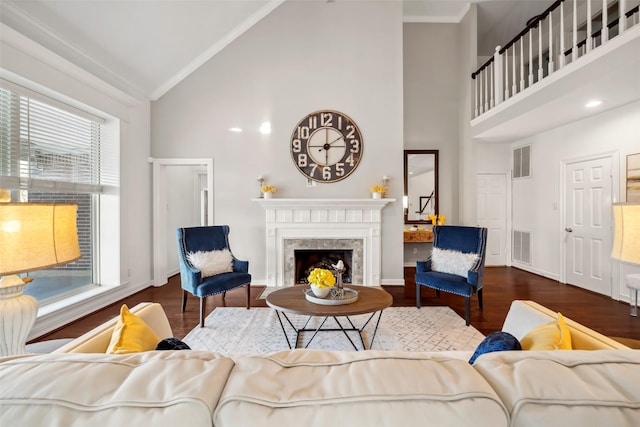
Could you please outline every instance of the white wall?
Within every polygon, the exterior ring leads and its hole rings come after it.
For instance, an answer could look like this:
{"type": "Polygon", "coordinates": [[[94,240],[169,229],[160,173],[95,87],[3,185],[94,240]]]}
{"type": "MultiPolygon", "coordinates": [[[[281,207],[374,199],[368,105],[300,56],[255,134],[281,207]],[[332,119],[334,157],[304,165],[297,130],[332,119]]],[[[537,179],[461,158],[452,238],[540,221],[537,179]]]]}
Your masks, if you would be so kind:
{"type": "MultiPolygon", "coordinates": [[[[532,178],[513,180],[513,229],[531,230],[533,234],[532,261],[531,270],[539,274],[558,279],[561,271],[561,230],[564,226],[564,221],[561,215],[562,202],[559,195],[564,178],[561,174],[561,163],[570,160],[614,151],[619,154],[619,177],[613,177],[619,193],[614,195],[615,200],[624,201],[625,187],[626,155],[640,151],[640,101],[605,112],[577,122],[513,143],[510,148],[528,144],[532,144],[532,178]]],[[[618,262],[614,260],[614,299],[619,291],[621,299],[628,299],[628,290],[623,283],[625,274],[632,272],[640,272],[639,268],[625,265],[618,275],[618,262]]]]}
{"type": "Polygon", "coordinates": [[[458,159],[459,117],[461,106],[459,102],[459,76],[456,71],[459,67],[459,37],[458,24],[405,23],[403,27],[404,43],[404,149],[430,149],[439,150],[439,186],[438,199],[439,213],[445,215],[449,224],[455,224],[458,220],[458,159]]]}
{"type": "Polygon", "coordinates": [[[254,284],[266,284],[265,241],[265,211],[251,199],[257,195],[257,174],[265,175],[266,183],[278,187],[276,198],[370,198],[368,187],[380,183],[383,175],[391,176],[389,196],[398,200],[383,209],[382,283],[403,283],[402,254],[403,133],[402,74],[402,7],[400,2],[286,2],[228,46],[151,106],[152,156],[157,157],[206,157],[214,159],[215,223],[230,225],[230,242],[235,255],[249,262],[254,284]],[[306,181],[293,164],[290,152],[290,137],[297,122],[308,113],[323,109],[334,109],[349,115],[359,126],[364,138],[363,159],[354,173],[341,182],[306,187],[306,181]],[[269,136],[257,132],[262,121],[271,121],[273,132],[269,136]],[[234,125],[245,130],[240,134],[227,131],[234,125]]]}

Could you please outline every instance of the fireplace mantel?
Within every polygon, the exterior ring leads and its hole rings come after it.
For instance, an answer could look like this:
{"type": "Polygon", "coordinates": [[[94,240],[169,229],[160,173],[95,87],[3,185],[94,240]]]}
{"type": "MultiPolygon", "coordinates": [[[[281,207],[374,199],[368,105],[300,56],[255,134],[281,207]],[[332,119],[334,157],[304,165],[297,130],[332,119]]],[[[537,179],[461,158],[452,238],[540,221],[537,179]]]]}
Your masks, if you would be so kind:
{"type": "Polygon", "coordinates": [[[272,198],[268,199],[260,198],[255,198],[251,200],[256,202],[266,209],[286,209],[307,208],[312,209],[316,208],[321,209],[333,208],[352,209],[359,209],[364,208],[380,210],[389,203],[397,200],[393,198],[382,198],[378,199],[368,198],[357,198],[349,199],[341,198],[305,199],[283,198],[272,198]]]}
{"type": "Polygon", "coordinates": [[[265,210],[267,281],[268,286],[293,286],[293,283],[286,283],[291,275],[288,271],[293,264],[290,244],[285,243],[302,239],[316,240],[321,239],[335,240],[340,239],[358,239],[362,241],[362,284],[366,286],[380,285],[381,271],[381,238],[382,210],[387,204],[396,201],[392,198],[371,199],[367,198],[333,198],[317,199],[255,198],[251,200],[260,204],[265,210]]]}

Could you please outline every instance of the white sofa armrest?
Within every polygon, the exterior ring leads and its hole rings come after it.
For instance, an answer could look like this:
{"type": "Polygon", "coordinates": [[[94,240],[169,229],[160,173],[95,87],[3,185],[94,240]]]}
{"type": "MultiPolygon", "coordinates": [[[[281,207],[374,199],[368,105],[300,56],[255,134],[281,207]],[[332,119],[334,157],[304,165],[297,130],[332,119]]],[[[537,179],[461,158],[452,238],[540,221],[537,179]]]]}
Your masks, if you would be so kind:
{"type": "MultiPolygon", "coordinates": [[[[113,330],[120,316],[118,316],[86,333],[69,343],[52,352],[54,353],[105,353],[110,342],[113,330]]],[[[138,316],[162,339],[168,338],[173,336],[170,324],[161,305],[157,303],[143,302],[130,309],[130,312],[138,316]]]]}
{"type": "MultiPolygon", "coordinates": [[[[518,300],[514,300],[506,317],[503,326],[502,331],[510,333],[519,340],[520,340],[531,330],[540,325],[557,319],[557,313],[533,301],[518,300]]],[[[628,349],[630,348],[575,321],[563,316],[566,324],[570,331],[573,349],[591,350],[600,349],[628,349]]]]}

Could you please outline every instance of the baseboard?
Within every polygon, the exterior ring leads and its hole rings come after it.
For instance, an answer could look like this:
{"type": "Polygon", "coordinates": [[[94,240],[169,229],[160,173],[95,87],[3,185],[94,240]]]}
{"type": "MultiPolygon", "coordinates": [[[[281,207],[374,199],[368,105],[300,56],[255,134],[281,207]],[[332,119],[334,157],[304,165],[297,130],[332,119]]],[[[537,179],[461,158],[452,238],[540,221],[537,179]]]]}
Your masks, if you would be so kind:
{"type": "Polygon", "coordinates": [[[526,264],[514,261],[511,267],[513,267],[541,276],[557,281],[559,281],[559,275],[555,273],[551,273],[543,270],[538,269],[526,264]]]}
{"type": "Polygon", "coordinates": [[[392,286],[403,286],[406,284],[405,283],[404,279],[382,279],[381,281],[381,285],[392,286]]]}
{"type": "Polygon", "coordinates": [[[46,306],[39,309],[38,317],[26,340],[32,340],[66,325],[142,290],[147,288],[151,285],[149,281],[135,285],[127,283],[117,286],[100,286],[57,302],[46,306]]]}

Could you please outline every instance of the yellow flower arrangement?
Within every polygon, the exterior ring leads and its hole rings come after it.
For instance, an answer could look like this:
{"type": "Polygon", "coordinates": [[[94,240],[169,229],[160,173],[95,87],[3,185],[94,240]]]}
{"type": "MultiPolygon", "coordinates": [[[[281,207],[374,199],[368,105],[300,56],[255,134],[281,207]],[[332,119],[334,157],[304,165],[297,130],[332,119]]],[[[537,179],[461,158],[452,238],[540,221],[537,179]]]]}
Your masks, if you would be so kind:
{"type": "Polygon", "coordinates": [[[381,185],[375,185],[370,187],[370,192],[375,193],[382,193],[385,191],[385,187],[381,185]]]}
{"type": "Polygon", "coordinates": [[[330,271],[325,269],[315,268],[309,275],[307,279],[309,283],[314,285],[319,288],[329,288],[335,286],[336,279],[330,271]]]}
{"type": "Polygon", "coordinates": [[[430,214],[432,215],[428,215],[428,219],[431,220],[432,224],[435,225],[445,225],[446,217],[445,215],[438,215],[430,214]]]}
{"type": "Polygon", "coordinates": [[[269,185],[264,185],[261,187],[261,191],[264,193],[275,193],[276,191],[276,187],[269,185]]]}

